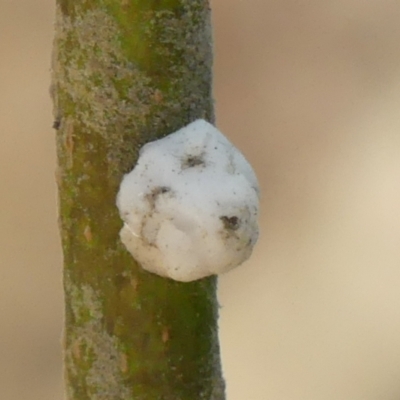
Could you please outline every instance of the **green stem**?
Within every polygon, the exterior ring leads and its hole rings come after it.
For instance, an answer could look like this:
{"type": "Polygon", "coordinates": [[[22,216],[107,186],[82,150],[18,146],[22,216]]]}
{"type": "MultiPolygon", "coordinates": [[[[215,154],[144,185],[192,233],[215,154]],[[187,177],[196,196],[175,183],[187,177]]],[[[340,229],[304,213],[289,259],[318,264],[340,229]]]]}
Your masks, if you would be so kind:
{"type": "Polygon", "coordinates": [[[122,224],[114,201],[122,176],[134,167],[139,149],[143,144],[172,132],[197,118],[213,121],[213,103],[211,91],[212,50],[209,1],[202,0],[58,0],[53,63],[53,94],[57,132],[58,172],[60,223],[64,257],[65,323],[65,369],[68,400],[149,400],[224,399],[224,384],[221,374],[217,326],[218,308],[216,297],[216,277],[189,283],[179,283],[147,273],[138,266],[120,242],[119,231],[122,224]]]}

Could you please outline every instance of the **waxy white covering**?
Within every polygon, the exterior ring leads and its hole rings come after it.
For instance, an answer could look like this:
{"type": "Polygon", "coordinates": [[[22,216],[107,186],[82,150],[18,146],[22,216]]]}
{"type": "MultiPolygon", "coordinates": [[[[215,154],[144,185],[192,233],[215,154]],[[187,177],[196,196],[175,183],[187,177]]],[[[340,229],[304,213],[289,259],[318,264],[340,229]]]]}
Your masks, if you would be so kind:
{"type": "Polygon", "coordinates": [[[193,281],[210,275],[223,273],[237,266],[249,258],[258,237],[258,226],[257,219],[259,203],[258,195],[259,191],[257,179],[250,165],[239,151],[215,127],[204,120],[197,120],[165,138],[144,145],[140,151],[139,159],[134,169],[123,178],[117,198],[117,205],[124,225],[120,233],[121,240],[128,250],[144,269],[153,273],[179,281],[193,281]]]}

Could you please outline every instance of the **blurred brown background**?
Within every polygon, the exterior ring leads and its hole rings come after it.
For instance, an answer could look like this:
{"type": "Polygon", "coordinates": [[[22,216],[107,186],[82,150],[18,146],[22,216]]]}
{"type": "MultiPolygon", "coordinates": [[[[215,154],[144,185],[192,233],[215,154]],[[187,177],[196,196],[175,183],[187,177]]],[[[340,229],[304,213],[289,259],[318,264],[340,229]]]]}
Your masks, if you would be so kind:
{"type": "MultiPolygon", "coordinates": [[[[220,279],[221,333],[224,366],[230,400],[399,400],[400,393],[400,2],[385,0],[319,0],[214,0],[215,54],[215,92],[219,127],[240,147],[256,169],[262,188],[261,239],[250,262],[220,279]]],[[[56,221],[55,154],[50,101],[48,91],[54,0],[0,1],[0,400],[62,400],[60,341],[62,322],[61,257],[56,221]]]]}

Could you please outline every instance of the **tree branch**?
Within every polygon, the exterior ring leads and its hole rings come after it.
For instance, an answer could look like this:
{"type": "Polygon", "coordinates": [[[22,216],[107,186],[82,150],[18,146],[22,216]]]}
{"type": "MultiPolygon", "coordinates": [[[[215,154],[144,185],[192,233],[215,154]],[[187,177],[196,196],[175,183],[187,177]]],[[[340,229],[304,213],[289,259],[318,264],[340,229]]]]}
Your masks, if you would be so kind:
{"type": "Polygon", "coordinates": [[[134,261],[119,241],[119,230],[123,225],[114,202],[122,176],[133,168],[139,149],[143,144],[172,132],[198,118],[214,121],[211,88],[212,50],[209,1],[202,0],[58,0],[53,62],[53,94],[57,133],[60,226],[64,257],[65,322],[65,367],[68,400],[149,400],[224,399],[224,384],[221,376],[217,324],[216,277],[189,283],[180,283],[145,272],[134,261]]]}

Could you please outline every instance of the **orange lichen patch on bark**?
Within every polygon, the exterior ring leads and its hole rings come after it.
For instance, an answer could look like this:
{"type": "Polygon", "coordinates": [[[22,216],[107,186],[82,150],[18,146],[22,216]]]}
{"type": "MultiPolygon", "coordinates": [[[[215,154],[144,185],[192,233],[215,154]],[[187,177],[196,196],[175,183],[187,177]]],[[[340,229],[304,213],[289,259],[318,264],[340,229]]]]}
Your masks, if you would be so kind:
{"type": "Polygon", "coordinates": [[[73,124],[68,120],[67,119],[66,124],[65,134],[64,141],[65,150],[67,157],[67,166],[68,168],[72,168],[73,164],[73,153],[74,147],[73,128],[73,124]]]}
{"type": "Polygon", "coordinates": [[[157,89],[154,92],[153,98],[156,103],[160,103],[163,99],[163,95],[161,91],[157,89]]]}
{"type": "Polygon", "coordinates": [[[161,339],[162,337],[162,342],[164,343],[168,342],[170,337],[170,333],[168,327],[163,327],[162,332],[161,339]]]}
{"type": "Polygon", "coordinates": [[[120,369],[122,373],[124,373],[128,372],[128,365],[129,367],[128,361],[128,357],[125,353],[121,353],[120,358],[120,369]]]}
{"type": "Polygon", "coordinates": [[[92,228],[88,225],[87,224],[84,230],[84,236],[88,242],[91,242],[93,239],[93,235],[91,229],[92,228]]]}
{"type": "Polygon", "coordinates": [[[136,291],[137,291],[139,283],[138,279],[136,277],[132,277],[130,281],[131,285],[136,293],[136,291]]]}
{"type": "Polygon", "coordinates": [[[72,344],[71,348],[73,357],[77,360],[79,360],[81,357],[81,343],[79,338],[72,344]]]}

